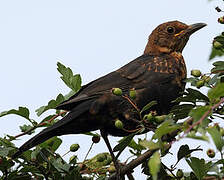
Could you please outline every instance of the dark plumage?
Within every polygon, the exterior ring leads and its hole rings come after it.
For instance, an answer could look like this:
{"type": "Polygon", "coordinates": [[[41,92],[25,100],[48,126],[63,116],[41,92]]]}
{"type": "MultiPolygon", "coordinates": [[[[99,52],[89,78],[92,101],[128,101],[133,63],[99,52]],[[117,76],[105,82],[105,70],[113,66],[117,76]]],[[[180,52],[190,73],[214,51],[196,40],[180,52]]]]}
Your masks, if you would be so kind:
{"type": "Polygon", "coordinates": [[[58,136],[68,134],[78,134],[100,129],[105,133],[115,136],[124,136],[128,134],[127,132],[116,128],[114,125],[114,119],[119,118],[123,123],[125,129],[131,130],[135,129],[138,124],[131,119],[137,119],[138,117],[130,103],[125,99],[120,96],[113,95],[110,89],[117,87],[122,89],[124,93],[128,93],[130,89],[135,89],[137,93],[136,104],[140,109],[152,100],[156,100],[158,104],[150,110],[156,110],[158,114],[167,114],[173,105],[171,101],[175,100],[185,88],[185,82],[183,81],[186,77],[186,68],[184,60],[181,53],[191,34],[205,26],[203,23],[194,24],[189,26],[183,23],[176,21],[171,21],[158,26],[151,34],[143,55],[137,58],[121,68],[83,86],[80,91],[68,100],[59,105],[57,109],[69,110],[69,113],[59,121],[50,127],[48,127],[21,146],[18,151],[13,157],[16,157],[25,151],[37,145],[54,136],[58,136]]]}

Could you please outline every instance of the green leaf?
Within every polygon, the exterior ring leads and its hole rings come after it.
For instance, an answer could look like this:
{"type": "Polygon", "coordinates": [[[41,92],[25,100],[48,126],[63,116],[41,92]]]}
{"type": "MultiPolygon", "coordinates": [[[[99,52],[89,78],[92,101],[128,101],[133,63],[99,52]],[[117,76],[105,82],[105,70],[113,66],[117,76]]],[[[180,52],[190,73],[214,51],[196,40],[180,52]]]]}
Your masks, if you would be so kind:
{"type": "Polygon", "coordinates": [[[0,117],[2,117],[9,114],[14,114],[24,117],[24,118],[29,120],[30,122],[29,113],[30,115],[29,110],[29,109],[25,107],[19,107],[19,109],[18,110],[12,109],[8,111],[5,111],[0,113],[0,117]]]}
{"type": "Polygon", "coordinates": [[[149,110],[149,108],[151,108],[153,106],[157,104],[157,102],[156,101],[152,101],[150,102],[142,108],[141,112],[139,113],[143,113],[145,111],[149,110]]]}
{"type": "Polygon", "coordinates": [[[144,150],[145,148],[140,144],[140,140],[138,145],[134,140],[135,139],[132,139],[128,146],[129,147],[135,150],[140,151],[144,150]]]}
{"type": "Polygon", "coordinates": [[[42,106],[35,111],[37,114],[37,116],[39,116],[45,112],[46,111],[50,109],[54,109],[61,103],[65,100],[63,95],[61,94],[59,94],[56,98],[56,100],[51,100],[47,103],[49,104],[45,106],[42,106]]]}
{"type": "Polygon", "coordinates": [[[71,97],[76,94],[76,91],[75,93],[72,89],[68,94],[64,95],[64,99],[67,100],[71,97]]]}
{"type": "Polygon", "coordinates": [[[194,89],[188,88],[184,94],[184,96],[182,96],[176,99],[174,102],[189,102],[196,103],[198,101],[202,101],[209,102],[209,98],[203,94],[199,91],[194,89]]]}
{"type": "Polygon", "coordinates": [[[203,150],[198,148],[194,149],[189,149],[189,147],[186,143],[185,145],[183,145],[179,148],[177,156],[177,160],[178,159],[176,164],[183,158],[187,156],[193,152],[196,151],[201,151],[203,150]]]}
{"type": "Polygon", "coordinates": [[[211,127],[207,129],[208,132],[211,136],[215,145],[216,145],[216,148],[221,152],[223,148],[224,144],[224,139],[223,141],[222,136],[220,132],[216,127],[211,127]]]}
{"type": "Polygon", "coordinates": [[[211,101],[217,99],[221,98],[219,97],[224,97],[224,83],[218,83],[215,87],[209,90],[208,95],[208,96],[211,101]]]}
{"type": "Polygon", "coordinates": [[[204,179],[202,178],[207,175],[207,173],[212,166],[212,162],[210,162],[206,163],[204,159],[199,159],[195,157],[191,157],[189,161],[189,159],[186,159],[186,160],[188,164],[194,172],[198,179],[200,180],[204,179]]]}
{"type": "Polygon", "coordinates": [[[154,136],[153,134],[153,139],[159,139],[164,135],[174,131],[180,128],[181,127],[177,124],[174,124],[172,120],[168,120],[166,121],[161,124],[160,125],[156,130],[154,136]]]}
{"type": "Polygon", "coordinates": [[[224,45],[224,37],[221,33],[221,35],[215,37],[213,42],[216,41],[217,41],[222,44],[222,45],[223,46],[218,49],[214,47],[212,47],[212,49],[209,59],[210,60],[218,56],[223,56],[224,54],[224,47],[223,49],[224,45]]]}
{"type": "Polygon", "coordinates": [[[54,167],[55,169],[56,167],[57,171],[62,172],[69,172],[69,169],[71,165],[66,163],[59,157],[60,158],[54,159],[56,158],[52,158],[51,157],[50,162],[54,167]]]}
{"type": "Polygon", "coordinates": [[[170,113],[173,113],[175,115],[175,119],[180,120],[178,119],[183,119],[187,117],[188,117],[189,112],[196,106],[192,104],[181,104],[179,105],[175,105],[172,109],[170,113]]]}
{"type": "MultiPolygon", "coordinates": [[[[30,125],[26,125],[26,124],[22,126],[19,126],[22,132],[26,132],[32,129],[34,127],[30,125]]],[[[34,134],[34,130],[28,133],[30,136],[33,132],[34,134]]]]}
{"type": "Polygon", "coordinates": [[[160,148],[160,146],[158,142],[156,143],[152,141],[149,141],[145,139],[140,141],[139,140],[139,144],[144,147],[149,149],[150,150],[154,150],[160,148]]]}
{"type": "Polygon", "coordinates": [[[114,152],[121,151],[122,151],[129,145],[135,134],[131,134],[123,138],[118,142],[120,143],[116,145],[113,150],[114,152]]]}
{"type": "Polygon", "coordinates": [[[72,70],[68,67],[66,67],[62,64],[59,61],[57,64],[58,68],[56,69],[62,74],[61,78],[67,86],[75,92],[77,92],[81,87],[81,76],[79,74],[73,75],[73,74],[72,70]]]}
{"type": "Polygon", "coordinates": [[[148,166],[150,170],[150,172],[153,178],[153,180],[157,180],[159,169],[160,171],[160,166],[161,162],[160,159],[160,155],[158,151],[154,152],[154,153],[148,162],[148,166]]]}
{"type": "Polygon", "coordinates": [[[190,154],[190,150],[188,145],[183,145],[179,148],[177,156],[179,162],[183,157],[185,157],[190,154]]]}
{"type": "Polygon", "coordinates": [[[217,83],[219,79],[218,76],[219,78],[220,73],[218,73],[214,75],[208,83],[208,85],[213,85],[217,83]]]}
{"type": "Polygon", "coordinates": [[[211,60],[218,56],[223,56],[224,54],[223,50],[219,49],[221,50],[217,49],[214,49],[216,48],[212,47],[212,50],[209,57],[209,60],[211,60]]]}
{"type": "Polygon", "coordinates": [[[9,147],[0,147],[0,157],[6,157],[9,153],[10,151],[14,149],[15,148],[9,147]]]}
{"type": "Polygon", "coordinates": [[[54,138],[51,138],[41,144],[40,145],[41,148],[45,148],[48,149],[48,148],[52,151],[54,152],[58,149],[62,142],[62,140],[61,139],[57,137],[52,137],[54,138]]]}
{"type": "Polygon", "coordinates": [[[35,146],[37,147],[33,150],[35,151],[32,151],[31,156],[31,160],[36,160],[38,155],[39,154],[41,150],[40,146],[35,146]]]}
{"type": "Polygon", "coordinates": [[[201,136],[197,135],[195,134],[197,133],[190,133],[192,132],[188,133],[186,137],[189,138],[197,140],[200,140],[209,142],[209,137],[205,135],[199,135],[201,136]]]}
{"type": "MultiPolygon", "coordinates": [[[[199,106],[196,108],[191,110],[189,114],[193,119],[195,123],[196,122],[199,121],[206,112],[210,110],[210,106],[199,106]]],[[[209,122],[208,117],[208,116],[212,114],[210,113],[209,113],[206,118],[202,121],[202,126],[205,127],[207,126],[209,122]]]]}

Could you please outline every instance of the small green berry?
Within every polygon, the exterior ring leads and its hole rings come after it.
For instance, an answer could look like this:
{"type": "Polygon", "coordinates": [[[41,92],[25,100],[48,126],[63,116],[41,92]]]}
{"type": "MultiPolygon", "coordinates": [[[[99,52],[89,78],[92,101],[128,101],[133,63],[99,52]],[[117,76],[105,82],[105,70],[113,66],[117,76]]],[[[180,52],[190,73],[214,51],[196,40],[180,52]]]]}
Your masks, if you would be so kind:
{"type": "Polygon", "coordinates": [[[213,149],[208,149],[207,152],[208,157],[213,158],[215,157],[215,153],[213,149]]]}
{"type": "Polygon", "coordinates": [[[113,94],[119,96],[123,95],[122,94],[122,90],[119,88],[113,88],[112,91],[113,94]]]}
{"type": "Polygon", "coordinates": [[[123,129],[123,122],[118,119],[115,121],[115,124],[116,128],[121,129],[123,129]]]}
{"type": "Polygon", "coordinates": [[[75,152],[80,148],[79,144],[73,144],[70,146],[70,150],[71,152],[75,152]]]}
{"type": "Polygon", "coordinates": [[[200,80],[196,82],[196,87],[199,88],[203,87],[205,83],[205,81],[204,80],[200,80]]]}
{"type": "Polygon", "coordinates": [[[183,171],[180,169],[178,169],[177,173],[176,171],[176,175],[178,178],[182,178],[184,175],[183,171]]]}
{"type": "Polygon", "coordinates": [[[136,97],[136,90],[132,89],[129,91],[129,95],[132,100],[134,100],[136,97]]]}
{"type": "Polygon", "coordinates": [[[191,70],[191,75],[195,77],[200,77],[201,75],[201,71],[196,69],[195,70],[191,70]]]}

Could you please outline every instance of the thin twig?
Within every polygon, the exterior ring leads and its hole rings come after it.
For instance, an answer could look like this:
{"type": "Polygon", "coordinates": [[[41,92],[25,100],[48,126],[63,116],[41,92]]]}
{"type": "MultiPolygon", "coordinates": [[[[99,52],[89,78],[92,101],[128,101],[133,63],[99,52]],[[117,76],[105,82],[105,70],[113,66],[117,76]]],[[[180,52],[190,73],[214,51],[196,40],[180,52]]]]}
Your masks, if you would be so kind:
{"type": "MultiPolygon", "coordinates": [[[[133,170],[135,168],[142,163],[147,159],[152,156],[154,152],[158,150],[159,149],[155,149],[153,150],[149,150],[144,153],[135,159],[134,159],[129,163],[121,168],[120,172],[120,176],[122,176],[133,170]]],[[[116,178],[116,173],[112,174],[108,179],[109,180],[115,180],[116,178]]]]}
{"type": "Polygon", "coordinates": [[[207,111],[206,111],[200,119],[189,127],[180,138],[182,138],[192,130],[192,128],[193,128],[198,125],[201,124],[204,119],[213,111],[217,108],[223,103],[224,103],[224,98],[222,98],[218,103],[214,105],[207,111]]]}
{"type": "Polygon", "coordinates": [[[134,102],[127,96],[126,95],[122,95],[122,97],[126,99],[127,101],[128,99],[128,102],[138,111],[136,112],[140,112],[139,108],[138,108],[134,102]]]}
{"type": "Polygon", "coordinates": [[[127,173],[127,176],[129,180],[134,180],[134,178],[132,174],[131,173],[127,173]]]}
{"type": "Polygon", "coordinates": [[[162,163],[162,164],[166,170],[167,169],[173,176],[174,177],[176,177],[174,173],[173,172],[174,169],[171,169],[166,166],[162,163]]]}
{"type": "Polygon", "coordinates": [[[93,141],[85,157],[83,163],[87,158],[87,157],[91,150],[93,146],[94,142],[93,141]]]}
{"type": "Polygon", "coordinates": [[[46,122],[43,122],[35,126],[34,126],[30,129],[29,130],[17,135],[13,137],[15,139],[21,136],[25,135],[29,133],[35,129],[39,127],[45,126],[46,124],[51,122],[58,117],[68,112],[66,111],[62,111],[64,112],[61,112],[55,115],[50,119],[46,122]]]}
{"type": "Polygon", "coordinates": [[[128,130],[123,128],[122,130],[126,131],[124,132],[134,133],[140,131],[142,128],[143,127],[132,130],[128,130]]]}

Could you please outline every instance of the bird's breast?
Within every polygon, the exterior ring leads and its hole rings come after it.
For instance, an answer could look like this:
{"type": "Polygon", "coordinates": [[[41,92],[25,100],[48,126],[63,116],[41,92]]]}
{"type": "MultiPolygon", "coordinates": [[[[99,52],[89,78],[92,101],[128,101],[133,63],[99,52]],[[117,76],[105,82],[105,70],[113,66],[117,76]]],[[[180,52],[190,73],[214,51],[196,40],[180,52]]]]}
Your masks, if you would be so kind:
{"type": "Polygon", "coordinates": [[[183,86],[183,81],[186,77],[187,74],[186,67],[182,54],[177,52],[173,52],[173,53],[161,56],[155,56],[152,61],[151,60],[148,64],[148,71],[150,71],[158,73],[173,74],[175,75],[175,78],[172,83],[175,83],[179,85],[179,86],[183,86]]]}

